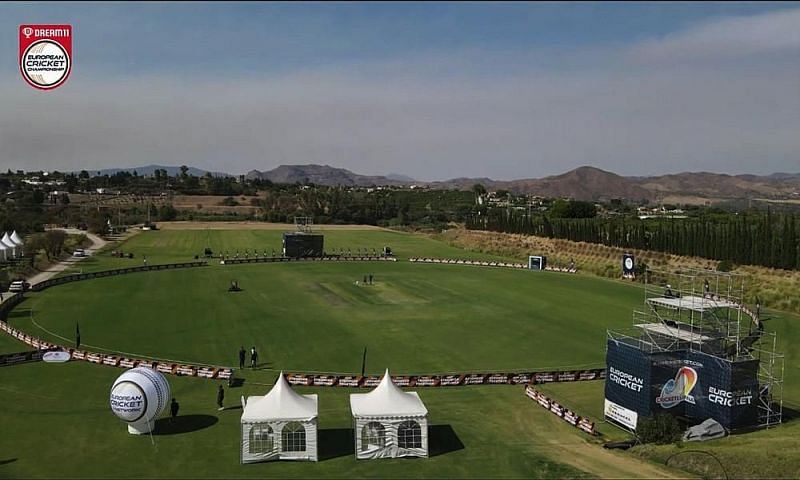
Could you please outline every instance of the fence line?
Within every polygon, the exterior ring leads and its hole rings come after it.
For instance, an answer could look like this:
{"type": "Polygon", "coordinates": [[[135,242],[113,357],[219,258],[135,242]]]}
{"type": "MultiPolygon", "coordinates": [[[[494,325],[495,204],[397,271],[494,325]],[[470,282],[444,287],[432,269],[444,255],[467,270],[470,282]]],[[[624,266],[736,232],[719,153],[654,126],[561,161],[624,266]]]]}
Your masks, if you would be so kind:
{"type": "Polygon", "coordinates": [[[574,412],[566,408],[529,385],[525,389],[525,395],[537,402],[541,406],[571,425],[591,435],[598,435],[595,427],[595,423],[586,417],[579,416],[574,412]]]}
{"type": "Polygon", "coordinates": [[[37,292],[50,287],[72,282],[125,274],[164,270],[202,267],[209,265],[204,261],[198,261],[196,262],[189,262],[162,264],[148,265],[106,270],[101,271],[67,275],[46,280],[38,283],[31,286],[30,290],[37,292]]]}
{"type": "Polygon", "coordinates": [[[335,261],[339,261],[343,262],[352,261],[383,261],[396,262],[397,258],[374,255],[349,255],[345,256],[331,255],[326,256],[316,257],[263,257],[241,258],[227,258],[219,260],[221,265],[230,265],[256,263],[273,263],[296,262],[335,261]]]}

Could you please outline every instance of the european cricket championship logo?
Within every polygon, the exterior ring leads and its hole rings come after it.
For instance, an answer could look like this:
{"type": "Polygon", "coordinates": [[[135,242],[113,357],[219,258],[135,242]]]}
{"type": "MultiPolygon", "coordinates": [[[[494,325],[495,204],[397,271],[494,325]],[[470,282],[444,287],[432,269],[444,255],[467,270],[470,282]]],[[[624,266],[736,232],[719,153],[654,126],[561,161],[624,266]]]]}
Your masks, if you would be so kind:
{"type": "Polygon", "coordinates": [[[72,25],[19,25],[19,58],[20,72],[27,83],[33,87],[42,90],[51,90],[63,85],[71,73],[72,63],[72,25]]]}
{"type": "Polygon", "coordinates": [[[693,404],[695,403],[694,397],[690,394],[696,383],[698,378],[697,372],[692,367],[681,367],[678,371],[675,378],[666,382],[662,388],[661,393],[656,399],[656,403],[666,409],[672,408],[683,401],[693,404]]]}

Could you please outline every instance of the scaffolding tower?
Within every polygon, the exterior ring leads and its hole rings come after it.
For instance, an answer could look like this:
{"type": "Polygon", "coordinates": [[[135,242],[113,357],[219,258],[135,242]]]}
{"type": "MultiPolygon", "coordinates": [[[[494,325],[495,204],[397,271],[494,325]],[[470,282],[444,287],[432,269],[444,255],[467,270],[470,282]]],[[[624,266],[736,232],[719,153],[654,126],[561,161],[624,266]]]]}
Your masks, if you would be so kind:
{"type": "Polygon", "coordinates": [[[295,230],[298,232],[308,233],[312,233],[313,227],[313,217],[309,216],[295,216],[294,218],[295,230]]]}
{"type": "Polygon", "coordinates": [[[644,309],[634,310],[632,327],[622,330],[607,330],[608,338],[622,341],[647,353],[686,351],[698,351],[733,363],[757,360],[759,392],[757,396],[758,426],[765,427],[775,426],[782,422],[784,366],[784,354],[777,352],[777,340],[775,332],[765,332],[761,304],[756,300],[750,308],[745,301],[745,277],[735,273],[691,269],[674,272],[647,270],[644,281],[644,309]]]}

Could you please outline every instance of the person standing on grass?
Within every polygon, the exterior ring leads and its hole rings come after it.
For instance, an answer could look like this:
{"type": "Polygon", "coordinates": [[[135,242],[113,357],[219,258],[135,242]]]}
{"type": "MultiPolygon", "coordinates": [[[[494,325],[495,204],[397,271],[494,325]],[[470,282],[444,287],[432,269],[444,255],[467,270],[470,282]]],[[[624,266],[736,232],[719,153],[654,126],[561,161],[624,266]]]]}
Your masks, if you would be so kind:
{"type": "Polygon", "coordinates": [[[220,411],[224,410],[223,402],[224,400],[224,389],[222,385],[220,384],[218,388],[217,399],[218,411],[220,411]]]}
{"type": "Polygon", "coordinates": [[[80,331],[79,327],[79,323],[76,322],[76,350],[79,349],[80,349],[81,339],[80,331]]]}
{"type": "Polygon", "coordinates": [[[239,356],[239,361],[240,369],[244,369],[245,366],[245,362],[246,352],[243,346],[240,347],[239,356]]]}
{"type": "Polygon", "coordinates": [[[254,346],[251,349],[251,368],[256,368],[257,364],[258,354],[254,346]]]}
{"type": "Polygon", "coordinates": [[[170,404],[171,421],[174,421],[178,414],[179,409],[179,405],[175,398],[172,398],[171,405],[170,404]]]}

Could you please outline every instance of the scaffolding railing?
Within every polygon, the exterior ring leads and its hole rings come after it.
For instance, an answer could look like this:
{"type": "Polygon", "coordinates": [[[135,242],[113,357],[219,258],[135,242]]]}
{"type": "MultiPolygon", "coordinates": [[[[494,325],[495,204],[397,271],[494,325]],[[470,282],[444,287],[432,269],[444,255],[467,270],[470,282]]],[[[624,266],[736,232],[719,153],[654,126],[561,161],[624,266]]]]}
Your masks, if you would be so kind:
{"type": "Polygon", "coordinates": [[[689,269],[675,272],[648,270],[645,275],[644,290],[646,311],[634,310],[630,329],[607,330],[607,338],[623,342],[648,353],[694,350],[731,362],[758,360],[758,417],[760,426],[769,427],[782,423],[782,400],[785,362],[784,355],[777,351],[776,333],[764,331],[758,303],[753,310],[745,305],[745,277],[736,273],[689,269]]]}

